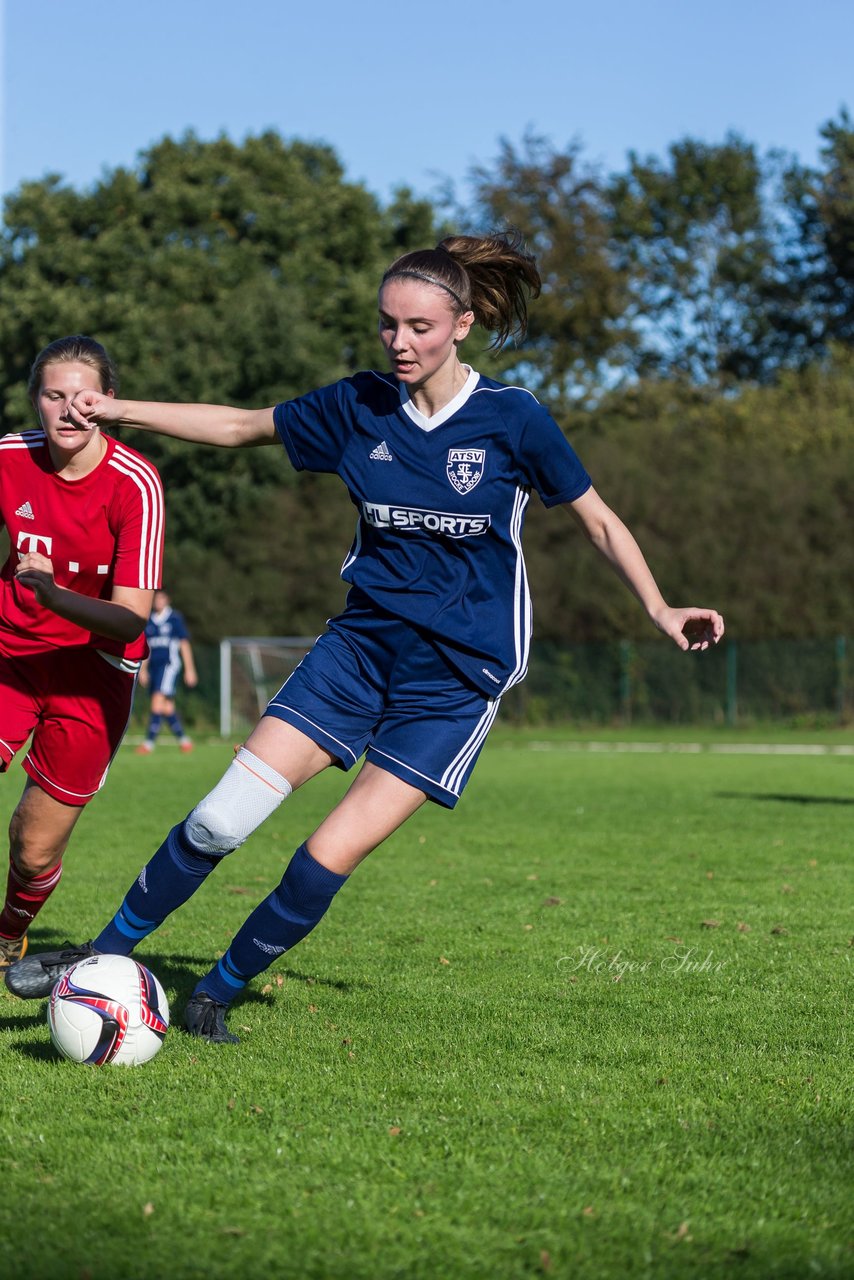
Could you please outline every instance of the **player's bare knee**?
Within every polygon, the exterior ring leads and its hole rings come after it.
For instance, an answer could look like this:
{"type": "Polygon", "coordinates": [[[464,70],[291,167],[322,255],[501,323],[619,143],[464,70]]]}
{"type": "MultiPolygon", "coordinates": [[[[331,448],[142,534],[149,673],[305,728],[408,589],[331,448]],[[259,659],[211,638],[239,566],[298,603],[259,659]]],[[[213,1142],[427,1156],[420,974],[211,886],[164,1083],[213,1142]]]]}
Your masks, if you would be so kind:
{"type": "Polygon", "coordinates": [[[76,820],[76,816],[67,824],[53,824],[41,822],[30,806],[30,791],[26,790],[12,814],[8,828],[10,856],[16,870],[23,878],[30,878],[47,873],[60,863],[67,847],[76,820]]]}
{"type": "Polygon", "coordinates": [[[61,861],[67,842],[66,840],[59,846],[29,839],[14,831],[14,818],[10,828],[10,857],[17,873],[24,879],[31,879],[45,874],[51,870],[61,861]]]}

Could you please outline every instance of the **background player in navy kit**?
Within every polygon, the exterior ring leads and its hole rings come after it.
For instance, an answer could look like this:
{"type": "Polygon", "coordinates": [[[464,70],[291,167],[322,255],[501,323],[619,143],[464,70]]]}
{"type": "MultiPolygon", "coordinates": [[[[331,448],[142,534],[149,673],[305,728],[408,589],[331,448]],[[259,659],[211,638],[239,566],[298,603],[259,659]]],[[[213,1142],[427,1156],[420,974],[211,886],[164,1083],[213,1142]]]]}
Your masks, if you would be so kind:
{"type": "Polygon", "coordinates": [[[341,573],[351,585],[347,605],[278,693],[217,786],[168,836],[131,888],[112,922],[89,944],[66,955],[30,956],[11,969],[6,982],[19,995],[41,996],[72,961],[95,950],[127,953],[193,893],[222,857],[241,845],[287,795],[332,763],[348,769],[366,751],[366,760],[345,796],[295,854],[280,884],[250,915],[219,962],[201,979],[185,1011],[187,1029],[212,1041],[234,1040],[223,1019],[228,1004],[244,985],[315,926],[354,867],[430,798],[452,808],[465,785],[498,709],[500,695],[525,675],[531,630],[531,609],[521,545],[522,519],[532,486],[547,506],[563,504],[643,605],[652,622],[682,649],[706,649],[723,635],[723,619],[713,609],[668,607],[631,533],[593,489],[589,477],[555,422],[529,392],[481,377],[458,359],[458,346],[477,322],[502,342],[525,325],[528,295],[539,290],[537,266],[512,235],[449,238],[435,249],[407,254],[388,267],[379,290],[379,331],[392,374],[363,373],[274,408],[249,411],[220,406],[125,403],[82,392],[72,409],[81,421],[116,421],[203,443],[233,446],[283,443],[293,467],[338,473],[359,512],[356,534],[341,573]]]}
{"type": "Polygon", "coordinates": [[[10,823],[10,860],[5,899],[0,916],[0,968],[4,969],[27,951],[27,929],[60,880],[64,852],[82,810],[100,788],[128,723],[137,671],[146,649],[143,631],[161,571],[164,522],[162,489],[156,469],[134,450],[103,435],[97,425],[72,424],[67,406],[82,388],[112,397],[117,385],[115,369],[102,345],[80,335],[54,341],[37,356],[30,374],[28,391],[41,428],[0,438],[0,518],[10,536],[10,553],[0,572],[0,772],[32,735],[23,767],[29,777],[10,823]]]}
{"type": "Polygon", "coordinates": [[[175,697],[181,677],[188,688],[195,688],[198,680],[189,632],[182,614],[173,608],[167,591],[155,591],[152,613],[144,631],[149,649],[149,657],[143,662],[139,675],[139,683],[150,690],[150,714],[145,741],[136,748],[138,754],[149,754],[153,751],[164,717],[169,728],[178,740],[182,752],[192,751],[192,741],[185,733],[176,709],[175,697]]]}

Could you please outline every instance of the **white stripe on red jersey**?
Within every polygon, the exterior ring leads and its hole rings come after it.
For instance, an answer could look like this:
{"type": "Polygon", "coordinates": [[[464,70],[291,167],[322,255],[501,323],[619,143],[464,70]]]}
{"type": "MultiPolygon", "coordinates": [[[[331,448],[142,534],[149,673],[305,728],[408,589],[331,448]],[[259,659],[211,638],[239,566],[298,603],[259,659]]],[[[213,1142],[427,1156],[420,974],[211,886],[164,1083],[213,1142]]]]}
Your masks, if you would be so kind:
{"type": "Polygon", "coordinates": [[[162,571],[162,548],[165,516],[163,493],[159,476],[154,467],[139,455],[117,443],[114,455],[110,460],[109,465],[129,476],[139,489],[143,504],[144,530],[140,548],[140,587],[153,590],[160,584],[162,571]]]}

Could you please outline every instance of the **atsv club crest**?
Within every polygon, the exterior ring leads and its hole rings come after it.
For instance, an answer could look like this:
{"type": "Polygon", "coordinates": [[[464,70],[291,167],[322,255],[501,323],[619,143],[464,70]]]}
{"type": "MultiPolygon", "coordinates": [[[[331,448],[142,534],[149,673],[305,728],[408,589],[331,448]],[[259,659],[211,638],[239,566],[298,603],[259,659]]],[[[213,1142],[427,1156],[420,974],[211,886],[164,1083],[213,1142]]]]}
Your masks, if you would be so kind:
{"type": "Polygon", "coordinates": [[[483,475],[485,456],[485,449],[449,449],[446,472],[449,481],[456,491],[463,495],[470,493],[477,486],[483,475]]]}

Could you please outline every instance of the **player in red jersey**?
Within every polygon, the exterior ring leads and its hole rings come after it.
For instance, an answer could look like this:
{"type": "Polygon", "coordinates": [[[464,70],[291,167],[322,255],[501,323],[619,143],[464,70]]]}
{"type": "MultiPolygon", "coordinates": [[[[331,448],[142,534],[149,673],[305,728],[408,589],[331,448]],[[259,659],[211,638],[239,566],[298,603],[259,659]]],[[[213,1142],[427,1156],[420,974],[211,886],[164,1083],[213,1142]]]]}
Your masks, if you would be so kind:
{"type": "Polygon", "coordinates": [[[33,736],[23,763],[28,779],[10,824],[10,864],[4,905],[0,917],[0,971],[26,953],[28,927],[60,879],[64,851],[81,811],[101,786],[127,726],[138,669],[147,651],[144,633],[155,589],[161,585],[164,514],[162,487],[157,471],[142,455],[102,433],[96,425],[82,428],[71,423],[66,411],[76,392],[86,389],[114,395],[117,384],[115,369],[103,346],[86,336],[59,339],[43,349],[32,366],[28,390],[41,427],[0,437],[0,520],[9,534],[10,554],[0,573],[0,771],[5,771],[18,750],[33,736]]]}

